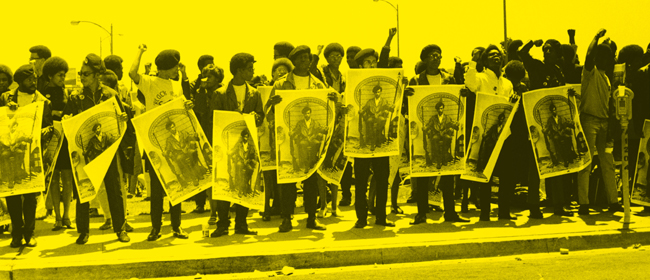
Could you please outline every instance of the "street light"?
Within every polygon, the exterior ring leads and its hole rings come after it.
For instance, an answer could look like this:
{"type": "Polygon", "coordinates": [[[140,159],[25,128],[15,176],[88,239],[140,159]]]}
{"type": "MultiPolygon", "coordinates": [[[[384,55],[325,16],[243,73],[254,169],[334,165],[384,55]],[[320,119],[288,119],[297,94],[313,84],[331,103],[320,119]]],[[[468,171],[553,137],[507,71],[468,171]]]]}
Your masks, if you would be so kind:
{"type": "MultiPolygon", "coordinates": [[[[110,31],[102,26],[94,22],[88,21],[71,21],[71,25],[78,25],[81,23],[88,23],[93,24],[99,27],[105,31],[110,35],[111,51],[111,56],[113,53],[113,26],[111,23],[110,31]]],[[[101,44],[101,39],[100,42],[101,44]]]]}
{"type": "Polygon", "coordinates": [[[374,0],[372,1],[377,2],[382,1],[388,4],[395,9],[397,16],[397,49],[398,57],[400,56],[399,47],[400,46],[399,41],[400,34],[399,25],[399,13],[398,4],[393,5],[392,3],[385,0],[374,0]]]}

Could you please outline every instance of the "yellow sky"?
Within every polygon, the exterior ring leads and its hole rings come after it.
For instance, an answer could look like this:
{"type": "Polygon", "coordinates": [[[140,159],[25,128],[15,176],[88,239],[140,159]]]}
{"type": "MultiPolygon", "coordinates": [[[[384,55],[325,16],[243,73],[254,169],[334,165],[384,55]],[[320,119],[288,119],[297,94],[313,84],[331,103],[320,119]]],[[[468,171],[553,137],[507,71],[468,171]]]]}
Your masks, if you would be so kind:
{"type": "MultiPolygon", "coordinates": [[[[274,42],[287,40],[295,45],[305,44],[315,50],[317,45],[339,42],[346,48],[351,45],[380,49],[384,44],[390,27],[396,26],[395,10],[386,3],[369,0],[350,0],[306,1],[296,0],[272,1],[191,1],[126,1],[122,0],[102,1],[40,1],[16,1],[3,5],[3,44],[0,50],[0,63],[8,65],[13,70],[28,62],[30,47],[37,44],[47,45],[54,55],[63,57],[71,66],[78,69],[86,53],[100,53],[100,38],[103,38],[103,58],[111,52],[108,34],[92,24],[70,25],[71,20],[93,21],[106,27],[114,26],[114,52],[124,58],[124,67],[128,72],[139,43],[146,43],[149,48],[142,61],[153,61],[160,50],[171,48],[180,50],[181,61],[188,65],[188,74],[193,79],[198,73],[197,60],[201,54],[215,55],[215,63],[226,70],[226,81],[230,79],[229,60],[236,52],[248,52],[256,56],[256,74],[265,74],[270,78],[274,42]]],[[[577,29],[578,54],[583,61],[588,44],[599,28],[606,28],[619,47],[631,44],[638,44],[645,48],[650,41],[650,33],[647,28],[647,12],[650,8],[650,0],[622,1],[580,1],[554,0],[538,1],[510,0],[507,4],[508,36],[517,39],[556,39],[568,44],[567,28],[577,29]]],[[[467,61],[473,48],[503,41],[503,0],[438,1],[390,0],[393,4],[398,4],[400,12],[400,52],[407,75],[411,76],[422,47],[433,42],[440,45],[443,51],[443,68],[453,67],[453,57],[458,56],[467,61]]],[[[397,55],[397,37],[393,40],[391,55],[397,55]]],[[[534,49],[532,55],[541,59],[541,51],[534,49]]]]}

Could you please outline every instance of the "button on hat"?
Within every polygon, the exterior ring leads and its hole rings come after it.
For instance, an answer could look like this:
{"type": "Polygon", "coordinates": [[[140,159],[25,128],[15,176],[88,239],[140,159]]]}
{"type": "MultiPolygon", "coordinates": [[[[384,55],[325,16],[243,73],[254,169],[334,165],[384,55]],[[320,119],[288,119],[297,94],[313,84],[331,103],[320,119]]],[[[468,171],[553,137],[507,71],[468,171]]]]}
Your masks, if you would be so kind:
{"type": "Polygon", "coordinates": [[[357,53],[353,60],[355,60],[357,64],[362,65],[365,58],[369,56],[376,56],[374,57],[378,59],[378,55],[376,51],[375,50],[371,48],[367,48],[357,53]]]}
{"type": "Polygon", "coordinates": [[[288,57],[292,62],[300,55],[304,53],[312,54],[311,53],[311,51],[309,47],[305,45],[301,45],[299,46],[298,46],[294,49],[291,52],[288,57]]]}
{"type": "Polygon", "coordinates": [[[99,73],[103,73],[107,70],[102,60],[98,55],[91,53],[92,54],[88,54],[84,60],[83,65],[89,66],[94,72],[99,73]]]}
{"type": "Polygon", "coordinates": [[[420,55],[420,59],[423,61],[425,60],[427,56],[429,56],[432,52],[436,51],[441,54],[442,53],[441,49],[438,45],[434,44],[432,44],[425,46],[422,50],[420,55]]]}

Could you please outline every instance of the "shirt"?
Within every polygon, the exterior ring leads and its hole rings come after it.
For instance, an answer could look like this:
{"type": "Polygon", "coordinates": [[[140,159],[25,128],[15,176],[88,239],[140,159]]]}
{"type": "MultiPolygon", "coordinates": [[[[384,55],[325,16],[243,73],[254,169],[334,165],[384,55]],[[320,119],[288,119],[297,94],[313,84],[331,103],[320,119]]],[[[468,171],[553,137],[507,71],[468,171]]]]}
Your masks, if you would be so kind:
{"type": "Polygon", "coordinates": [[[17,93],[18,95],[17,100],[18,106],[22,107],[31,104],[34,99],[35,99],[35,95],[22,92],[23,91],[18,90],[17,93]]]}
{"type": "Polygon", "coordinates": [[[239,111],[242,111],[243,107],[246,90],[246,85],[245,83],[241,85],[234,85],[233,83],[233,86],[237,100],[239,111]]]}
{"type": "Polygon", "coordinates": [[[144,75],[140,75],[140,81],[137,85],[139,90],[144,94],[146,102],[145,109],[149,110],[166,103],[177,97],[183,96],[183,89],[180,81],[176,81],[169,79],[162,79],[158,77],[144,75]]]}
{"type": "Polygon", "coordinates": [[[598,70],[596,66],[590,71],[583,67],[581,94],[580,112],[585,113],[600,118],[606,119],[609,115],[609,102],[611,87],[609,80],[604,71],[598,70]]]}
{"type": "Polygon", "coordinates": [[[491,70],[487,68],[484,68],[484,71],[479,74],[475,68],[469,68],[465,75],[465,83],[469,90],[476,93],[480,92],[485,93],[499,95],[509,97],[509,96],[513,89],[513,85],[509,80],[505,78],[503,74],[499,77],[491,70]]]}
{"type": "Polygon", "coordinates": [[[309,76],[302,76],[294,75],[294,78],[296,90],[309,89],[309,76]]]}
{"type": "Polygon", "coordinates": [[[429,75],[427,74],[426,76],[429,83],[429,85],[441,85],[442,79],[441,81],[441,76],[440,74],[434,75],[429,75]]]}

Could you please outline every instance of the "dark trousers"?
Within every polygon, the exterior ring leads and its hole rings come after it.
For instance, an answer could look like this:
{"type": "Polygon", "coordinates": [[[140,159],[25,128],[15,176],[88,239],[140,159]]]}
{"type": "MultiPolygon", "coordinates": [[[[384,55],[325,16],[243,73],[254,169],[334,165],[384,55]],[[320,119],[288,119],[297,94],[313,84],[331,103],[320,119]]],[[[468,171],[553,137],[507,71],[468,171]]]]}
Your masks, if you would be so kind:
{"type": "Polygon", "coordinates": [[[354,169],[355,175],[355,208],[358,220],[366,222],[368,209],[366,194],[368,187],[368,180],[370,173],[370,168],[372,167],[374,175],[373,175],[376,180],[376,201],[375,210],[376,222],[382,222],[386,220],[386,207],[388,187],[389,167],[389,157],[382,157],[378,158],[355,158],[355,165],[354,169]]]}
{"type": "Polygon", "coordinates": [[[264,211],[268,216],[272,212],[271,208],[281,207],[281,197],[279,187],[277,183],[277,170],[270,170],[268,171],[263,171],[264,184],[265,192],[265,206],[264,211]],[[272,207],[270,204],[271,197],[274,201],[272,207]]]}
{"type": "MultiPolygon", "coordinates": [[[[219,200],[217,202],[217,212],[218,216],[217,227],[220,228],[229,228],[230,224],[229,210],[232,202],[219,200]]],[[[236,229],[240,228],[247,229],[248,227],[246,219],[249,211],[249,208],[242,206],[236,203],[234,206],[236,214],[235,221],[235,227],[236,229]]]]}
{"type": "MultiPolygon", "coordinates": [[[[440,181],[438,185],[443,197],[444,213],[445,219],[452,219],[456,217],[454,194],[454,176],[442,176],[438,178],[440,181]]],[[[417,185],[418,193],[417,198],[418,215],[425,215],[429,211],[428,204],[428,198],[429,190],[432,186],[432,181],[433,177],[419,177],[413,179],[413,183],[417,185]]]]}
{"type": "MultiPolygon", "coordinates": [[[[104,183],[109,204],[109,210],[111,214],[112,223],[114,232],[118,233],[124,231],[125,223],[125,212],[122,194],[119,174],[117,164],[117,156],[114,156],[110,165],[104,178],[104,183]]],[[[89,202],[83,203],[82,204],[78,198],[77,202],[76,213],[76,217],[77,233],[89,233],[90,228],[89,223],[89,202]]]]}
{"type": "MultiPolygon", "coordinates": [[[[576,174],[567,174],[546,179],[546,183],[547,193],[551,196],[547,199],[551,199],[556,211],[560,211],[565,203],[564,192],[572,187],[578,187],[573,185],[573,178],[576,174]]],[[[530,206],[535,207],[539,207],[540,197],[540,179],[537,170],[534,156],[531,156],[530,159],[528,171],[528,197],[527,201],[530,206]]],[[[513,185],[512,189],[517,182],[512,182],[506,181],[513,185]]]]}
{"type": "MultiPolygon", "coordinates": [[[[163,203],[164,199],[164,190],[161,183],[154,170],[150,162],[149,158],[145,155],[145,169],[150,173],[151,201],[150,207],[152,227],[155,229],[160,230],[162,226],[163,203]]],[[[181,203],[174,206],[170,204],[170,212],[172,228],[175,230],[179,228],[181,224],[181,203]]]]}
{"type": "Polygon", "coordinates": [[[397,202],[399,191],[399,187],[401,182],[401,178],[399,172],[399,170],[395,176],[395,177],[391,186],[391,205],[392,207],[396,207],[398,206],[397,202]]]}
{"type": "Polygon", "coordinates": [[[352,178],[352,174],[353,170],[351,162],[347,161],[345,169],[341,180],[341,188],[342,200],[346,200],[351,201],[352,196],[351,192],[352,178]]]}
{"type": "Polygon", "coordinates": [[[37,202],[37,197],[38,193],[29,193],[31,194],[17,195],[5,197],[12,224],[12,238],[15,240],[21,240],[24,238],[26,242],[30,241],[34,233],[35,225],[35,218],[37,202]]]}
{"type": "MultiPolygon", "coordinates": [[[[509,217],[511,204],[514,193],[515,186],[518,181],[516,176],[503,176],[499,178],[500,180],[498,195],[498,199],[499,217],[509,217]]],[[[479,189],[479,193],[481,209],[481,218],[489,218],[491,210],[491,190],[492,186],[491,183],[485,183],[473,182],[479,189]]]]}
{"type": "MultiPolygon", "coordinates": [[[[319,192],[318,185],[318,175],[316,172],[303,182],[303,196],[305,212],[307,213],[310,218],[315,217],[318,207],[318,196],[319,192]]],[[[294,213],[295,203],[297,196],[297,191],[295,182],[290,184],[279,184],[282,200],[282,212],[281,216],[284,218],[290,218],[294,213]]]]}
{"type": "Polygon", "coordinates": [[[208,190],[200,192],[193,196],[193,200],[195,201],[197,207],[204,207],[206,203],[207,195],[207,191],[211,191],[211,189],[208,189],[208,190]]]}

